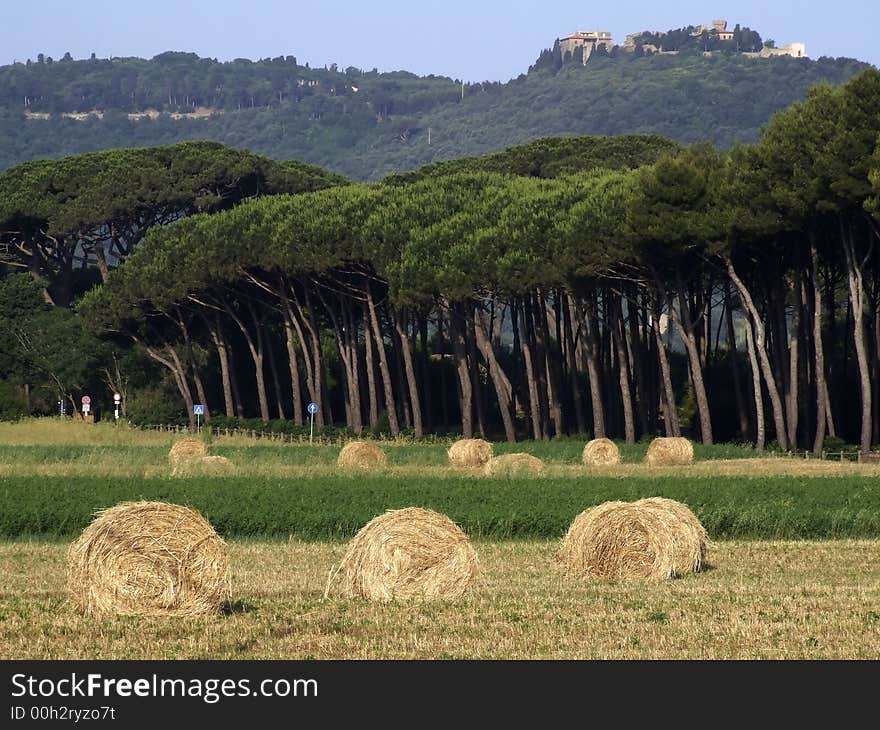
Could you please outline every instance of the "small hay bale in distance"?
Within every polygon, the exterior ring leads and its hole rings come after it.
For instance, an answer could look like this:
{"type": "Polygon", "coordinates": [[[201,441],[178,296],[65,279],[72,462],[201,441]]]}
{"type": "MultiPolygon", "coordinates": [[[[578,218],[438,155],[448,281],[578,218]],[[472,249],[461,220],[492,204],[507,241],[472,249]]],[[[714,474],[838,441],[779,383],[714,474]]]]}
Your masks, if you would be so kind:
{"type": "Polygon", "coordinates": [[[235,465],[226,457],[217,455],[203,456],[198,463],[200,473],[212,476],[220,476],[234,474],[236,470],[235,465]]]}
{"type": "Polygon", "coordinates": [[[217,614],[229,596],[229,563],[226,545],[207,520],[194,510],[183,506],[159,502],[125,502],[97,513],[94,520],[68,549],[68,589],[71,600],[85,615],[195,616],[217,614]]]}
{"type": "Polygon", "coordinates": [[[599,438],[589,441],[585,446],[582,456],[583,463],[588,466],[603,466],[616,465],[621,463],[621,458],[619,448],[614,442],[607,438],[599,438]]]}
{"type": "Polygon", "coordinates": [[[672,533],[674,544],[674,573],[678,575],[701,571],[706,563],[708,550],[708,535],[703,525],[687,505],[671,499],[660,497],[653,497],[636,501],[635,504],[656,511],[667,523],[672,533]]]}
{"type": "Polygon", "coordinates": [[[387,464],[387,458],[385,453],[379,445],[374,442],[358,440],[349,442],[341,449],[337,461],[337,467],[345,469],[375,470],[384,468],[387,464]]]}
{"type": "Polygon", "coordinates": [[[464,468],[476,468],[485,466],[493,456],[493,449],[492,444],[482,439],[461,439],[454,442],[448,450],[448,459],[452,466],[464,468]]]}
{"type": "Polygon", "coordinates": [[[660,437],[654,439],[649,446],[646,457],[646,462],[651,466],[683,466],[693,464],[694,458],[693,444],[690,440],[680,437],[660,437]]]}
{"type": "Polygon", "coordinates": [[[192,436],[188,436],[174,443],[169,453],[169,461],[172,475],[185,473],[192,470],[199,462],[203,457],[207,456],[207,447],[204,441],[200,438],[192,436]]]}
{"type": "Polygon", "coordinates": [[[350,542],[339,569],[343,579],[343,590],[346,595],[377,601],[408,599],[437,600],[458,600],[475,580],[478,569],[477,557],[468,537],[449,517],[427,509],[411,507],[386,512],[367,523],[350,542]]]}
{"type": "Polygon", "coordinates": [[[491,458],[485,466],[485,474],[492,476],[536,476],[544,473],[546,467],[542,460],[530,454],[519,452],[491,458]]]}
{"type": "Polygon", "coordinates": [[[622,580],[664,580],[674,576],[674,537],[667,521],[654,510],[634,503],[607,502],[580,513],[572,523],[563,541],[558,557],[568,572],[591,577],[622,580]]]}

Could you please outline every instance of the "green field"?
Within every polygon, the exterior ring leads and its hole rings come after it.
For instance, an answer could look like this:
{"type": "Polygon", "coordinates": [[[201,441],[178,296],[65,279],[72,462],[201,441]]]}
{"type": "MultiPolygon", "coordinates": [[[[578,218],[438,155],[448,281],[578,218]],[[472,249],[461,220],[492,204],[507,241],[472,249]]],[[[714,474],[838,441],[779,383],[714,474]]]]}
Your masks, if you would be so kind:
{"type": "Polygon", "coordinates": [[[631,500],[659,494],[689,504],[715,539],[812,539],[874,537],[880,534],[880,480],[860,477],[833,478],[800,476],[712,477],[565,477],[490,479],[482,476],[389,474],[352,476],[320,473],[293,478],[141,478],[0,476],[0,537],[8,539],[26,536],[68,537],[78,533],[90,520],[95,510],[127,500],[158,500],[190,505],[202,512],[223,536],[316,539],[342,539],[352,536],[361,526],[383,510],[418,505],[448,514],[473,536],[499,539],[560,537],[578,512],[592,505],[611,499],[631,500]]]}

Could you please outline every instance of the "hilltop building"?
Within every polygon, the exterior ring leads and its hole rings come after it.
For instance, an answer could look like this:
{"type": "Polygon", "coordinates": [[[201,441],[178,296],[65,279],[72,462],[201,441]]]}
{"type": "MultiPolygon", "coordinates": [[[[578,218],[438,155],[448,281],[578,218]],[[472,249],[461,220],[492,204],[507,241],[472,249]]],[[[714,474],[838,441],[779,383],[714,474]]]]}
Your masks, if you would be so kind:
{"type": "Polygon", "coordinates": [[[615,45],[613,41],[611,33],[607,31],[577,31],[559,39],[560,50],[563,56],[567,53],[573,54],[577,48],[583,48],[583,62],[585,65],[590,56],[596,49],[599,45],[604,45],[606,49],[610,51],[615,45]]]}
{"type": "Polygon", "coordinates": [[[807,57],[806,47],[804,43],[791,43],[785,46],[777,48],[765,47],[758,53],[753,53],[743,54],[751,57],[770,58],[770,57],[789,56],[797,58],[803,58],[807,57]]]}

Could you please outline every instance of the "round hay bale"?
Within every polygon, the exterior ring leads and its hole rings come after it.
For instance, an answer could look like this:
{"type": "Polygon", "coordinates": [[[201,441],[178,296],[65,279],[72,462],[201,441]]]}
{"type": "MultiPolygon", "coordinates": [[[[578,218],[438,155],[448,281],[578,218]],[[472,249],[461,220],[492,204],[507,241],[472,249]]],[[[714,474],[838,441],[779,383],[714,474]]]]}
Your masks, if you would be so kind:
{"type": "Polygon", "coordinates": [[[219,476],[234,474],[236,470],[235,465],[227,457],[216,455],[205,456],[200,459],[198,463],[200,471],[206,475],[219,476]]]}
{"type": "Polygon", "coordinates": [[[677,575],[701,571],[706,562],[708,549],[708,535],[703,525],[687,505],[667,498],[654,497],[636,501],[635,504],[656,511],[659,517],[666,520],[672,533],[674,541],[674,570],[677,575]]]}
{"type": "Polygon", "coordinates": [[[680,437],[660,437],[653,440],[649,446],[646,457],[646,462],[652,466],[678,466],[691,465],[694,460],[693,444],[688,439],[680,437]]]}
{"type": "Polygon", "coordinates": [[[590,466],[604,466],[620,464],[621,460],[620,452],[618,447],[614,442],[607,438],[599,438],[591,440],[587,443],[583,451],[582,460],[585,465],[590,466]]]}
{"type": "Polygon", "coordinates": [[[530,475],[535,476],[543,474],[545,470],[545,463],[538,458],[526,453],[513,453],[496,457],[492,457],[485,466],[485,474],[492,476],[509,476],[530,475]]]}
{"type": "Polygon", "coordinates": [[[450,464],[456,467],[470,468],[483,467],[493,457],[493,449],[492,444],[482,439],[460,439],[453,443],[448,451],[448,457],[450,464]]]}
{"type": "Polygon", "coordinates": [[[337,461],[337,467],[347,469],[355,469],[372,470],[384,468],[387,464],[387,458],[385,452],[375,443],[371,441],[350,441],[341,449],[337,461]]]}
{"type": "Polygon", "coordinates": [[[346,595],[380,601],[399,599],[456,600],[462,596],[475,579],[478,568],[476,555],[467,535],[447,516],[425,509],[413,507],[388,511],[367,523],[351,541],[339,569],[342,577],[346,595]]]}
{"type": "Polygon", "coordinates": [[[191,471],[201,458],[207,456],[207,447],[204,441],[200,438],[192,436],[188,436],[174,443],[169,453],[169,461],[172,475],[174,475],[191,471]]]}
{"type": "Polygon", "coordinates": [[[226,545],[206,520],[197,512],[187,507],[160,502],[125,502],[97,513],[94,520],[70,547],[68,553],[68,590],[72,601],[84,614],[111,615],[188,616],[217,613],[229,595],[229,563],[226,545]]]}
{"type": "Polygon", "coordinates": [[[632,580],[662,580],[674,576],[674,537],[666,521],[658,516],[655,510],[633,503],[607,502],[579,514],[572,523],[564,539],[558,557],[568,571],[575,574],[601,578],[632,580]]]}

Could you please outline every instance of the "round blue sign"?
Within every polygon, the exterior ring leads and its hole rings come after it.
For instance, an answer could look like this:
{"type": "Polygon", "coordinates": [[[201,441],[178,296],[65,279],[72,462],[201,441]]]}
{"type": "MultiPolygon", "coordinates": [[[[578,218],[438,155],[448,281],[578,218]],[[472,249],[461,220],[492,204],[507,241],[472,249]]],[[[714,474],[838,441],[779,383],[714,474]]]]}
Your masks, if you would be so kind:
{"type": "Polygon", "coordinates": [[[314,402],[310,402],[307,407],[307,410],[309,414],[315,414],[317,413],[319,409],[318,404],[314,402]]]}

